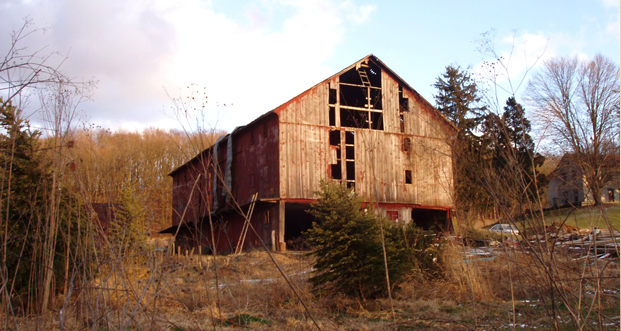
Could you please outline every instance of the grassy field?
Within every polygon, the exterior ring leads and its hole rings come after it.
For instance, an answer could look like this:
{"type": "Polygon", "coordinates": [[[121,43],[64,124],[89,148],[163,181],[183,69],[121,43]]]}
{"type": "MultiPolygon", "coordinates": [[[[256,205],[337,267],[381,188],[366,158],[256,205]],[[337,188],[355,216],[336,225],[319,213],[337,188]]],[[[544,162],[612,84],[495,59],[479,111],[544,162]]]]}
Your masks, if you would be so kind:
{"type": "MultiPolygon", "coordinates": [[[[581,207],[577,209],[571,208],[566,208],[546,211],[544,214],[548,225],[554,223],[552,222],[561,223],[566,220],[565,224],[586,229],[597,228],[604,229],[609,228],[605,220],[601,215],[599,209],[594,207],[581,207]]],[[[618,231],[620,228],[620,208],[618,203],[605,206],[607,216],[613,228],[618,231]]]]}
{"type": "MultiPolygon", "coordinates": [[[[141,262],[128,264],[123,270],[105,271],[88,287],[89,291],[79,291],[65,309],[64,330],[115,330],[119,329],[177,331],[210,330],[317,330],[313,318],[322,330],[480,330],[525,329],[554,330],[548,313],[550,308],[536,281],[538,273],[532,270],[529,255],[498,251],[494,258],[466,257],[471,248],[449,244],[442,255],[443,277],[429,278],[415,272],[396,287],[392,303],[386,298],[363,302],[341,296],[316,297],[307,281],[312,274],[312,258],[302,253],[274,254],[275,258],[308,307],[310,314],[303,307],[265,252],[255,252],[218,257],[217,282],[213,257],[199,256],[160,258],[157,264],[141,262]]],[[[600,285],[602,297],[594,296],[593,287],[582,286],[573,274],[562,274],[564,294],[581,295],[584,307],[582,316],[589,325],[601,325],[603,330],[619,330],[619,264],[614,261],[607,267],[602,264],[598,267],[602,276],[600,285]],[[602,313],[601,322],[595,311],[599,306],[602,313]]],[[[54,314],[49,316],[52,323],[43,324],[27,316],[16,320],[15,329],[61,329],[54,314]]],[[[573,330],[566,307],[558,302],[557,309],[561,330],[573,330]]],[[[569,257],[556,261],[570,267],[562,270],[582,270],[582,262],[569,257]]],[[[58,298],[57,303],[61,306],[64,298],[58,298]]]]}

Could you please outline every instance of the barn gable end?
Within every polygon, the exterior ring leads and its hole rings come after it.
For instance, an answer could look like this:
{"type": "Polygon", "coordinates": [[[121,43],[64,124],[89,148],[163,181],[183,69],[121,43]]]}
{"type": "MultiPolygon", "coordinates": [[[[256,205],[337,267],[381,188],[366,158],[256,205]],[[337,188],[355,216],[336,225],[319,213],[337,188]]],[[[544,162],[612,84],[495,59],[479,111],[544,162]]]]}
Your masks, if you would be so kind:
{"type": "Polygon", "coordinates": [[[455,129],[438,111],[373,55],[369,55],[243,127],[220,139],[217,144],[173,172],[173,226],[167,232],[185,232],[176,240],[186,246],[194,245],[216,247],[221,251],[234,251],[242,237],[244,218],[236,210],[241,209],[244,213],[251,209],[252,196],[257,193],[258,197],[252,208],[251,222],[257,231],[242,243],[244,247],[258,246],[262,241],[276,251],[294,247],[292,241],[311,225],[312,219],[305,211],[314,199],[320,180],[327,179],[343,183],[355,190],[369,203],[376,203],[380,213],[396,221],[414,221],[424,227],[450,230],[451,191],[453,186],[451,150],[447,141],[455,129]],[[205,235],[205,226],[197,226],[210,220],[218,226],[218,240],[212,244],[211,235],[205,235]]]}

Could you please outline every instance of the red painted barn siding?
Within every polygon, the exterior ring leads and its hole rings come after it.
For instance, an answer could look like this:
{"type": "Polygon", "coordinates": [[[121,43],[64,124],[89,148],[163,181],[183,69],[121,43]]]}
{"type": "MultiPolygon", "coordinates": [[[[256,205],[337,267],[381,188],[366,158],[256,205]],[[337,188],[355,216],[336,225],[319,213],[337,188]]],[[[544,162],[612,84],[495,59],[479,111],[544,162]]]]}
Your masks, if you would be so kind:
{"type": "MultiPolygon", "coordinates": [[[[259,203],[255,208],[253,215],[251,219],[251,223],[256,233],[249,227],[243,244],[243,249],[257,248],[262,246],[261,239],[270,248],[272,248],[271,241],[272,226],[278,219],[278,206],[274,204],[259,203]]],[[[234,252],[237,245],[240,240],[245,219],[240,214],[230,211],[212,219],[214,226],[214,236],[215,246],[219,253],[230,253],[234,252]]],[[[181,252],[190,251],[193,246],[197,254],[199,245],[203,252],[210,252],[212,245],[211,228],[208,220],[205,220],[197,224],[195,229],[193,222],[188,229],[184,227],[180,230],[176,240],[176,245],[181,247],[181,252]]]]}
{"type": "Polygon", "coordinates": [[[209,173],[205,171],[211,157],[209,153],[204,152],[176,171],[173,175],[173,213],[172,217],[173,225],[178,225],[181,221],[181,217],[185,212],[184,222],[191,222],[201,215],[204,215],[211,190],[211,181],[206,177],[209,177],[209,173]],[[196,180],[199,174],[201,174],[201,178],[197,183],[196,180]]]}
{"type": "Polygon", "coordinates": [[[233,139],[234,152],[232,172],[232,186],[237,198],[238,203],[241,205],[249,204],[253,194],[259,193],[259,199],[272,198],[277,198],[279,195],[279,190],[278,181],[279,177],[278,160],[278,148],[279,142],[278,131],[278,117],[275,113],[267,116],[243,129],[240,133],[234,134],[233,139]]]}
{"type": "MultiPolygon", "coordinates": [[[[253,194],[259,193],[258,200],[279,197],[278,140],[278,115],[270,114],[263,118],[233,133],[232,140],[231,186],[229,190],[245,212],[247,212],[253,194]]],[[[233,200],[227,201],[227,191],[224,186],[226,172],[229,134],[218,143],[217,154],[218,166],[214,174],[213,159],[213,146],[205,151],[172,174],[173,178],[173,225],[179,225],[185,209],[184,224],[195,224],[203,230],[208,222],[207,217],[214,207],[213,193],[214,176],[218,176],[216,182],[217,188],[216,195],[218,211],[236,210],[233,200]],[[200,180],[196,180],[200,174],[200,180]]],[[[219,247],[227,251],[233,237],[239,238],[244,219],[239,214],[227,213],[223,227],[216,229],[217,238],[228,238],[216,240],[219,247]]],[[[265,212],[270,209],[269,218],[278,217],[278,205],[270,205],[255,209],[253,216],[253,225],[256,221],[256,229],[266,243],[271,244],[272,231],[278,236],[277,222],[264,222],[265,212]],[[269,226],[263,228],[264,223],[269,226]]],[[[211,239],[204,233],[195,238],[191,238],[183,234],[181,242],[189,241],[208,247],[211,239]]],[[[250,230],[248,235],[251,239],[246,243],[253,246],[259,240],[250,230]]]]}

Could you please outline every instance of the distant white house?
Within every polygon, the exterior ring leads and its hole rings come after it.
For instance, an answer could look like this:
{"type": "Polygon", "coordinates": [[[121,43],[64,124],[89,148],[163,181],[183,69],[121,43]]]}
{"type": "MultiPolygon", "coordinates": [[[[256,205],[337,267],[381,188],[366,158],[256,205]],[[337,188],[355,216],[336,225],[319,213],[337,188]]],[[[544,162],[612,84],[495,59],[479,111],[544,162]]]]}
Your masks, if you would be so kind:
{"type": "MultiPolygon", "coordinates": [[[[565,154],[561,159],[553,172],[547,177],[549,178],[548,195],[550,207],[557,207],[570,205],[579,206],[593,204],[594,200],[588,189],[586,181],[579,167],[575,161],[573,154],[565,154]]],[[[619,202],[619,191],[620,187],[619,182],[619,171],[613,177],[603,188],[601,192],[601,202],[606,203],[619,202]]]]}

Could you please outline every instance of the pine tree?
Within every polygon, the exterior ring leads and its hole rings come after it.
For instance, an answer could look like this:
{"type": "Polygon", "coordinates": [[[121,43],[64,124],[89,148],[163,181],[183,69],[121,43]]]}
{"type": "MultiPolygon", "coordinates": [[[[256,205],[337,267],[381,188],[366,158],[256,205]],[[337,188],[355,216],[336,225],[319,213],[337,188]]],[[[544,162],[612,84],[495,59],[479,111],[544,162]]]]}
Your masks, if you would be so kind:
{"type": "Polygon", "coordinates": [[[503,182],[502,190],[507,194],[496,194],[500,203],[508,206],[517,205],[519,214],[523,212],[523,205],[528,201],[535,201],[537,187],[543,188],[546,180],[544,175],[536,169],[543,164],[545,158],[539,154],[535,152],[535,145],[530,135],[531,126],[530,121],[526,118],[524,109],[513,97],[509,97],[501,117],[491,113],[487,115],[482,126],[482,144],[490,155],[488,160],[490,176],[492,182],[503,182]],[[524,187],[529,188],[524,191],[524,187]]]}
{"type": "MultiPolygon", "coordinates": [[[[316,274],[310,280],[317,293],[338,293],[357,298],[363,301],[387,294],[384,264],[380,234],[380,221],[374,215],[374,211],[370,209],[363,209],[361,198],[345,186],[323,181],[320,185],[319,200],[312,205],[309,211],[316,219],[308,233],[307,242],[314,247],[315,265],[316,274]]],[[[413,268],[408,249],[395,234],[399,233],[386,224],[386,251],[391,284],[398,284],[402,276],[413,268]]]]}
{"type": "MultiPolygon", "coordinates": [[[[9,102],[0,108],[0,125],[4,131],[0,134],[1,196],[0,205],[2,244],[3,280],[10,294],[25,298],[24,306],[34,310],[41,299],[42,275],[47,267],[43,258],[43,238],[47,230],[45,220],[49,213],[50,201],[49,193],[52,183],[50,172],[51,164],[40,146],[40,131],[31,129],[28,122],[21,117],[21,110],[13,106],[9,102]]],[[[63,270],[68,260],[72,266],[80,263],[75,253],[67,255],[65,249],[68,245],[74,248],[77,241],[77,225],[82,218],[77,216],[80,212],[80,204],[70,190],[60,186],[58,194],[59,206],[55,215],[59,221],[56,229],[57,233],[53,253],[53,269],[57,287],[61,287],[66,282],[63,270]]]]}
{"type": "Polygon", "coordinates": [[[471,78],[469,73],[463,70],[458,66],[456,67],[451,65],[446,67],[446,73],[438,77],[434,86],[437,90],[437,95],[433,96],[436,102],[436,108],[450,121],[456,126],[461,134],[467,135],[471,135],[480,123],[485,108],[479,105],[480,99],[475,81],[471,78]]]}
{"type": "Polygon", "coordinates": [[[437,93],[434,97],[436,102],[436,108],[450,121],[457,127],[457,133],[450,141],[455,162],[453,168],[455,191],[455,203],[458,211],[473,212],[480,214],[488,211],[493,204],[490,197],[483,188],[481,183],[478,165],[482,156],[481,142],[477,133],[484,118],[485,107],[481,106],[479,92],[475,81],[471,78],[469,73],[458,66],[446,66],[446,72],[437,78],[436,82],[433,86],[437,89],[437,93]]]}

